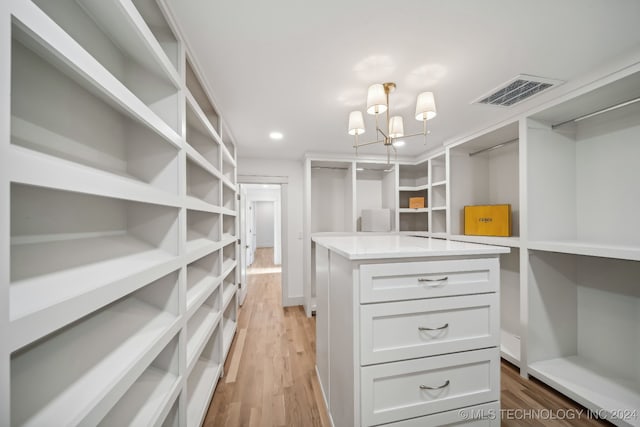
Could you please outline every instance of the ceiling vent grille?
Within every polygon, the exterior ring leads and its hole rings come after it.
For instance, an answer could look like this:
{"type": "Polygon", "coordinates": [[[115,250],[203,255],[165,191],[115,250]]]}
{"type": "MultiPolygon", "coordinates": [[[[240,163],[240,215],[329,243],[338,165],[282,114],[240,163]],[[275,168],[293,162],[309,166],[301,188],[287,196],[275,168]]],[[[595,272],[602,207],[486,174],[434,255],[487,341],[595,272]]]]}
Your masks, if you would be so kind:
{"type": "Polygon", "coordinates": [[[509,107],[528,99],[552,87],[559,85],[562,81],[527,75],[519,75],[472,102],[473,103],[509,107]]]}

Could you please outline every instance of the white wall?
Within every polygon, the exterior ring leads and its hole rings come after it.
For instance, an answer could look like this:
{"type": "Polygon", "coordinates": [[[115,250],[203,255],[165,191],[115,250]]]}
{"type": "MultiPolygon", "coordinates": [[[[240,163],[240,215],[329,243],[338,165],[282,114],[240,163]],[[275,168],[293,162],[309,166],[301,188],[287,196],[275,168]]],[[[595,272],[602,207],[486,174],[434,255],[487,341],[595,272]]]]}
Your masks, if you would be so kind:
{"type": "Polygon", "coordinates": [[[303,188],[304,184],[303,179],[304,168],[302,161],[262,159],[247,157],[238,157],[238,175],[286,177],[288,181],[287,191],[288,205],[286,216],[287,221],[285,225],[287,233],[288,262],[282,274],[286,274],[288,286],[287,300],[283,301],[283,305],[303,305],[303,188]]]}
{"type": "Polygon", "coordinates": [[[263,201],[259,201],[255,203],[256,227],[256,244],[258,248],[274,248],[274,202],[263,201]]]}

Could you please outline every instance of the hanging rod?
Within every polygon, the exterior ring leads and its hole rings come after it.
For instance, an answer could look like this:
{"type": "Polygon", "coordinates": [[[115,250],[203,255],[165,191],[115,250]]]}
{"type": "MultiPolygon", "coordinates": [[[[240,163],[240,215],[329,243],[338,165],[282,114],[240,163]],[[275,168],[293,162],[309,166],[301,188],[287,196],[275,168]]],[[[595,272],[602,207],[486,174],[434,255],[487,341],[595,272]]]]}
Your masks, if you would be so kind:
{"type": "Polygon", "coordinates": [[[312,166],[311,169],[320,169],[339,170],[349,170],[349,168],[347,167],[340,167],[322,166],[312,166]]]}
{"type": "Polygon", "coordinates": [[[551,126],[552,129],[556,129],[556,128],[572,122],[576,122],[599,115],[603,113],[615,110],[640,101],[640,97],[636,97],[636,98],[613,105],[596,111],[588,114],[584,115],[568,120],[562,122],[551,126]]]}
{"type": "Polygon", "coordinates": [[[491,147],[485,148],[469,154],[469,156],[474,156],[479,154],[497,149],[505,146],[512,143],[519,141],[519,137],[511,140],[495,145],[491,147]]]}

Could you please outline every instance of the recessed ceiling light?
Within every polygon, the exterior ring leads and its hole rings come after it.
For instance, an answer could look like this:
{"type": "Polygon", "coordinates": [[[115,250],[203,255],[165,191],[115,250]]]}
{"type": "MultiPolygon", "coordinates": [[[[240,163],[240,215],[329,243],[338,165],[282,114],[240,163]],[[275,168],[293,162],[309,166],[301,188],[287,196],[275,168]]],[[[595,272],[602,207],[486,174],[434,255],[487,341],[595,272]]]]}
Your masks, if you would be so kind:
{"type": "Polygon", "coordinates": [[[280,132],[273,131],[275,132],[270,132],[269,137],[273,140],[279,140],[283,139],[283,134],[280,132]]]}
{"type": "Polygon", "coordinates": [[[403,140],[397,140],[393,142],[393,145],[396,147],[401,147],[405,145],[405,141],[403,140]]]}
{"type": "Polygon", "coordinates": [[[356,171],[364,171],[364,168],[360,167],[356,168],[356,171]]]}

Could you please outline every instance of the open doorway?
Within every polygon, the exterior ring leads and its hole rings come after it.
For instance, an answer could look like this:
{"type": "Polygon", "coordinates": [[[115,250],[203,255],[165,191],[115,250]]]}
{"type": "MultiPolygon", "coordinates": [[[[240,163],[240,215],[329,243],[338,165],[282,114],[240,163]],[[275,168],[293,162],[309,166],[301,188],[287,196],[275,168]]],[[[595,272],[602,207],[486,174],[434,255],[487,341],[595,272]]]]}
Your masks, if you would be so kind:
{"type": "Polygon", "coordinates": [[[269,286],[273,291],[278,293],[280,301],[284,301],[285,282],[282,277],[283,259],[283,234],[283,202],[286,202],[286,184],[264,184],[242,183],[240,187],[240,235],[242,247],[240,263],[241,277],[240,300],[242,304],[252,286],[269,286]]]}

